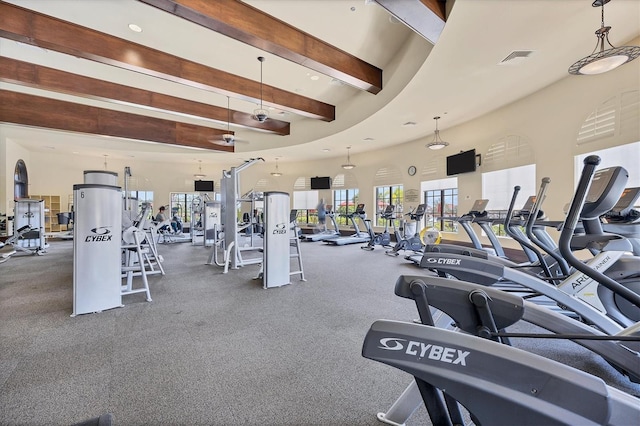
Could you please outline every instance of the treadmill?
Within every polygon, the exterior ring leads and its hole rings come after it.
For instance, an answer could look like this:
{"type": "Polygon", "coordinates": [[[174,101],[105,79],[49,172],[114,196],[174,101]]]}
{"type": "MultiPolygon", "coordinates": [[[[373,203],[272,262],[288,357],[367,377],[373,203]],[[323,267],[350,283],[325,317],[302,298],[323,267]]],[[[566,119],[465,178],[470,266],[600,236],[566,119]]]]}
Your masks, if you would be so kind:
{"type": "Polygon", "coordinates": [[[352,213],[345,215],[351,222],[354,229],[355,229],[355,233],[350,236],[334,238],[332,239],[324,240],[325,243],[337,246],[360,243],[365,243],[369,241],[371,237],[367,227],[369,226],[365,220],[366,218],[366,214],[364,210],[364,204],[358,204],[355,211],[352,213]],[[362,232],[358,226],[357,219],[361,220],[367,228],[367,231],[362,232]]]}
{"type": "Polygon", "coordinates": [[[333,206],[328,204],[325,208],[326,212],[326,216],[330,219],[333,225],[333,230],[328,229],[324,231],[318,233],[302,235],[300,240],[308,242],[322,241],[330,239],[334,239],[340,237],[339,227],[335,219],[335,214],[333,210],[333,206]]]}

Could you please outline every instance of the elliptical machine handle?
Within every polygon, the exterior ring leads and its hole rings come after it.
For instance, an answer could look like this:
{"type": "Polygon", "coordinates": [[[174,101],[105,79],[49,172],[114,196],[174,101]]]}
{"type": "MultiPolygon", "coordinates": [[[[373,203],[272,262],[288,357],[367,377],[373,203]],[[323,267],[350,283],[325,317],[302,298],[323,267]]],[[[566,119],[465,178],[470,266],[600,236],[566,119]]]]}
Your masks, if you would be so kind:
{"type": "Polygon", "coordinates": [[[514,205],[521,188],[520,186],[515,186],[514,190],[507,214],[504,223],[505,232],[522,246],[528,249],[535,254],[545,275],[551,279],[552,275],[549,266],[544,256],[540,250],[529,241],[514,232],[510,228],[511,218],[513,214],[514,205]]]}
{"type": "Polygon", "coordinates": [[[521,188],[520,186],[516,185],[513,192],[504,223],[504,228],[506,233],[511,237],[517,240],[514,236],[510,229],[510,225],[513,213],[515,202],[521,188]]]}
{"type": "Polygon", "coordinates": [[[593,155],[584,159],[584,167],[574,196],[571,202],[559,240],[559,248],[562,255],[568,262],[573,267],[588,276],[599,282],[600,284],[623,297],[633,304],[640,308],[640,294],[637,293],[625,287],[616,281],[601,273],[589,267],[574,256],[570,248],[570,242],[578,223],[581,211],[585,203],[586,199],[596,167],[600,164],[600,157],[593,155]]]}
{"type": "MultiPolygon", "coordinates": [[[[550,178],[545,177],[541,180],[541,184],[539,188],[538,193],[536,196],[536,200],[530,212],[525,225],[526,234],[531,240],[531,232],[534,224],[536,220],[541,207],[542,203],[546,197],[546,188],[550,182],[550,178]]],[[[549,252],[548,248],[542,247],[545,251],[549,252]]]]}
{"type": "Polygon", "coordinates": [[[546,197],[546,193],[547,187],[551,181],[549,177],[542,178],[540,187],[536,196],[536,200],[529,215],[525,228],[526,236],[535,244],[541,248],[557,262],[564,276],[565,275],[570,275],[570,270],[567,261],[551,247],[545,244],[533,234],[533,228],[538,217],[542,203],[543,203],[546,197]]]}
{"type": "Polygon", "coordinates": [[[547,187],[551,181],[549,177],[545,177],[541,179],[541,183],[531,214],[529,215],[533,217],[532,224],[536,220],[542,204],[546,197],[546,193],[547,187]]]}
{"type": "Polygon", "coordinates": [[[595,172],[595,168],[600,164],[601,158],[595,155],[591,155],[584,159],[584,165],[580,179],[577,186],[576,191],[570,205],[563,227],[560,239],[562,239],[564,236],[568,243],[576,228],[580,217],[580,213],[585,203],[588,191],[591,185],[591,181],[595,172]]]}

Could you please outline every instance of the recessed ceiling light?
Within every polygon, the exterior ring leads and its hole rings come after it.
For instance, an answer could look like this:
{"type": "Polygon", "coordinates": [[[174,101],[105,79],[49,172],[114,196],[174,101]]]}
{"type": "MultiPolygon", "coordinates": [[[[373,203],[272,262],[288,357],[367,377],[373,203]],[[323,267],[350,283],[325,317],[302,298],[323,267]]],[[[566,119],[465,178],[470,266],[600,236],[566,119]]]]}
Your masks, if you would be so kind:
{"type": "Polygon", "coordinates": [[[362,140],[367,141],[372,141],[376,139],[369,137],[367,137],[362,140]]]}
{"type": "Polygon", "coordinates": [[[326,148],[322,149],[322,152],[330,152],[330,149],[326,148]]]}
{"type": "Polygon", "coordinates": [[[397,18],[391,15],[390,15],[388,19],[391,24],[398,24],[402,22],[397,18]]]}
{"type": "Polygon", "coordinates": [[[313,75],[309,78],[313,81],[315,81],[319,80],[320,77],[316,75],[313,75]]]}
{"type": "Polygon", "coordinates": [[[141,27],[136,24],[131,23],[131,24],[128,25],[129,29],[135,32],[140,33],[143,31],[141,27]]]}
{"type": "Polygon", "coordinates": [[[405,127],[411,127],[416,125],[418,123],[411,121],[410,121],[403,123],[402,126],[405,127]]]}

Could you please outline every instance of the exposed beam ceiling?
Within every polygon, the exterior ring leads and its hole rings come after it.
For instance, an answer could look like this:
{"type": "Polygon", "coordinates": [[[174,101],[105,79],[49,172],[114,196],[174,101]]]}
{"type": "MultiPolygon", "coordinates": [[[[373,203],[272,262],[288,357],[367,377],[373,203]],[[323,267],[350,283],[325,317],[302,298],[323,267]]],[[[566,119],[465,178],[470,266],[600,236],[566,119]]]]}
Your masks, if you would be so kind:
{"type": "MultiPolygon", "coordinates": [[[[428,158],[422,149],[423,140],[432,140],[434,116],[441,116],[443,137],[451,142],[448,152],[468,149],[482,142],[469,135],[448,139],[448,130],[530,95],[565,78],[589,91],[593,86],[593,78],[567,77],[567,67],[593,49],[593,32],[600,23],[600,9],[591,7],[591,1],[557,0],[542,8],[539,0],[498,1],[489,0],[447,0],[446,25],[435,46],[419,37],[374,1],[352,0],[246,0],[242,2],[384,70],[384,89],[375,96],[254,46],[244,43],[139,0],[96,1],[58,0],[0,0],[0,56],[122,85],[226,109],[227,101],[224,91],[194,82],[183,82],[180,73],[161,78],[137,65],[112,66],[120,57],[97,61],[76,54],[75,42],[85,34],[79,31],[69,36],[66,53],[49,48],[38,40],[50,35],[46,25],[38,24],[37,38],[16,28],[1,29],[19,23],[8,14],[8,4],[95,31],[91,43],[101,48],[104,34],[118,38],[129,54],[139,54],[135,43],[173,56],[163,65],[175,67],[176,57],[252,80],[254,93],[259,93],[258,80],[260,65],[255,58],[265,55],[264,82],[284,90],[336,106],[336,119],[329,123],[270,109],[270,120],[277,118],[291,123],[289,136],[282,137],[275,133],[251,131],[233,124],[237,139],[246,143],[236,145],[234,155],[219,151],[198,151],[201,160],[229,167],[228,161],[251,157],[280,158],[281,163],[310,162],[334,158],[338,166],[344,159],[345,145],[351,146],[353,155],[406,143],[416,143],[415,157],[405,159],[419,165],[428,158]],[[501,60],[515,50],[535,51],[526,61],[502,64],[501,60]],[[137,24],[143,32],[133,32],[128,25],[137,24]],[[17,35],[9,37],[2,35],[12,31],[17,35]]],[[[31,152],[48,153],[51,145],[60,153],[80,152],[86,156],[131,155],[150,161],[193,164],[195,151],[184,146],[150,143],[61,131],[50,131],[26,125],[0,123],[0,136],[31,152]]],[[[142,107],[119,100],[76,95],[7,80],[0,82],[1,89],[203,126],[224,128],[211,118],[201,118],[142,107]]],[[[636,0],[617,0],[607,4],[606,23],[612,26],[613,44],[640,44],[640,3],[636,0]]],[[[396,3],[410,2],[442,20],[441,0],[392,0],[396,3]]],[[[231,107],[250,116],[258,103],[231,97],[231,107]]],[[[499,126],[493,130],[496,138],[509,127],[499,126]]],[[[637,60],[616,73],[640,66],[637,60]]],[[[588,113],[591,106],[574,104],[588,113]]],[[[85,50],[87,57],[96,53],[85,50]]],[[[639,85],[630,83],[631,90],[639,85]]]]}
{"type": "Polygon", "coordinates": [[[335,120],[335,107],[331,105],[239,76],[213,68],[122,39],[13,5],[2,2],[0,6],[0,36],[6,38],[114,66],[198,88],[215,92],[253,102],[263,101],[264,105],[270,106],[311,118],[329,121],[335,120]]]}
{"type": "Polygon", "coordinates": [[[362,60],[253,7],[238,0],[218,0],[214,2],[207,0],[137,0],[143,3],[151,5],[229,37],[286,59],[374,94],[382,90],[382,70],[362,60]]]}
{"type": "Polygon", "coordinates": [[[212,140],[220,140],[225,131],[211,128],[101,108],[5,90],[0,90],[0,116],[3,122],[90,134],[110,136],[175,145],[193,147],[209,150],[233,152],[233,147],[214,144],[212,140]]]}
{"type": "MultiPolygon", "coordinates": [[[[85,97],[106,100],[110,100],[148,108],[215,120],[224,124],[228,121],[233,124],[265,131],[282,135],[287,135],[291,132],[289,123],[274,119],[270,119],[263,123],[254,120],[250,114],[225,108],[188,100],[172,96],[83,76],[10,58],[0,57],[0,81],[8,82],[85,97]]],[[[226,133],[235,133],[231,131],[226,133]]]]}

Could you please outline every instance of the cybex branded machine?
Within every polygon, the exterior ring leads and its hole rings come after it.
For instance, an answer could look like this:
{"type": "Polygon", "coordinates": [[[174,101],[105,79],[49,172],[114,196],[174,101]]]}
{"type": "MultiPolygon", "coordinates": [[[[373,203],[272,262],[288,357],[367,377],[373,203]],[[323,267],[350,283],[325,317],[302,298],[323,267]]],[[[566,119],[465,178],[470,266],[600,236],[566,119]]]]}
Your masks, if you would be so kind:
{"type": "Polygon", "coordinates": [[[272,191],[274,192],[264,192],[265,226],[264,240],[263,279],[263,287],[266,288],[282,286],[290,283],[290,223],[289,210],[290,198],[288,193],[272,191]]]}
{"type": "Polygon", "coordinates": [[[122,194],[120,186],[86,183],[74,185],[74,196],[75,218],[74,237],[73,316],[100,311],[122,306],[121,293],[121,272],[122,194]]]}

